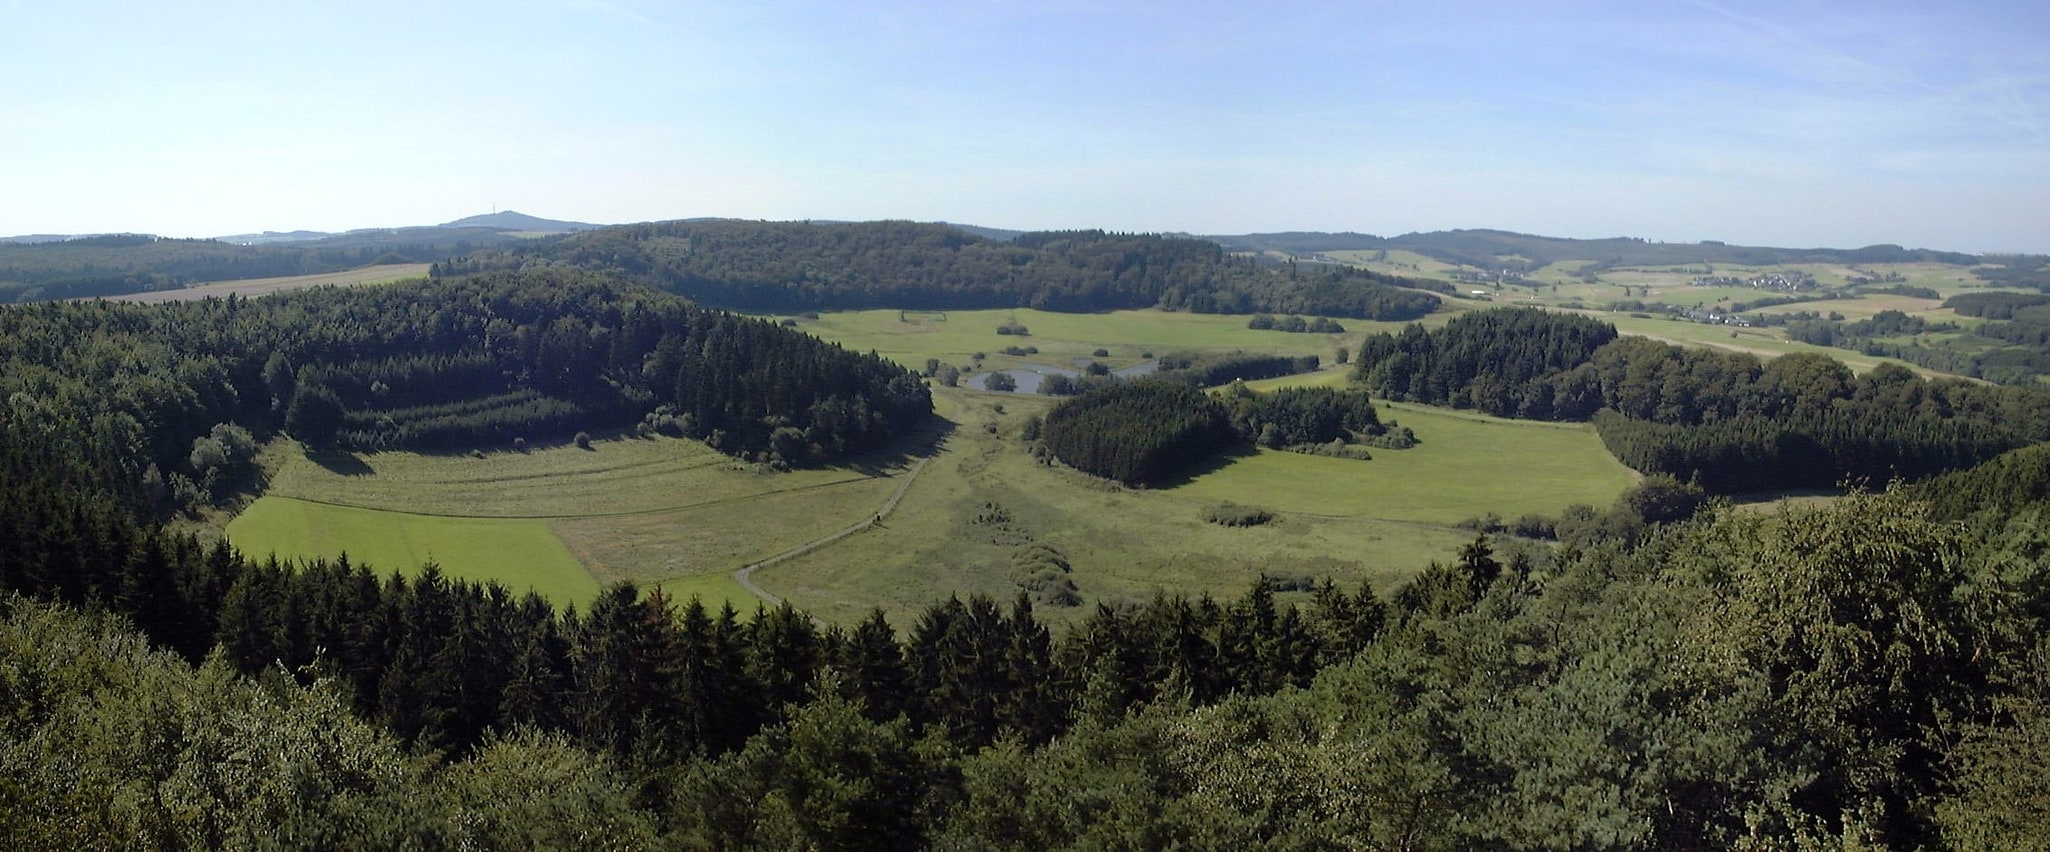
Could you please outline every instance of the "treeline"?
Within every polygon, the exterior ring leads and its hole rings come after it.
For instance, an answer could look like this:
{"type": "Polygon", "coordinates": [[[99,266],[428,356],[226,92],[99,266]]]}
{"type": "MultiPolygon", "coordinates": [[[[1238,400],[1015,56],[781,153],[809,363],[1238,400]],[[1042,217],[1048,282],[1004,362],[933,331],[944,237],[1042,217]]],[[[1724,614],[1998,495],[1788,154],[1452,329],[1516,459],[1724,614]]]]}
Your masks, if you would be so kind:
{"type": "MultiPolygon", "coordinates": [[[[1327,388],[1291,388],[1260,394],[1240,386],[1220,397],[1203,392],[1194,385],[1151,377],[1093,385],[1079,396],[1061,402],[1027,429],[1027,438],[1039,441],[1037,449],[1085,473],[1134,485],[1159,484],[1236,444],[1365,458],[1367,452],[1348,446],[1387,433],[1365,392],[1327,388]]],[[[1406,429],[1398,436],[1402,447],[1414,441],[1406,429]]]]}
{"type": "Polygon", "coordinates": [[[1640,338],[1617,338],[1612,327],[1585,318],[1518,309],[1464,315],[1434,333],[1413,325],[1398,335],[1378,335],[1363,342],[1355,376],[1369,388],[1392,399],[1477,409],[1497,416],[1558,420],[1593,420],[1616,458],[1645,473],[1666,473],[1718,493],[1800,487],[1830,487],[1850,478],[1878,485],[1896,477],[1914,479],[1977,464],[2010,449],[2050,438],[2050,395],[2033,389],[1992,387],[1959,380],[1926,380],[1896,365],[1882,365],[1862,376],[1823,356],[1796,354],[1762,362],[1750,355],[1677,347],[1640,338]]]}
{"type": "MultiPolygon", "coordinates": [[[[1140,376],[1141,380],[1161,380],[1177,382],[1200,388],[1223,385],[1245,380],[1255,380],[1313,372],[1320,368],[1319,356],[1291,356],[1235,352],[1223,353],[1173,352],[1157,358],[1154,371],[1140,376]]],[[[1042,376],[1039,393],[1051,396],[1071,396],[1126,381],[1101,363],[1092,361],[1078,377],[1055,373],[1042,376]]],[[[1010,354],[1030,354],[1021,350],[1010,354]]]]}
{"type": "Polygon", "coordinates": [[[2050,256],[2040,255],[2010,255],[1997,258],[2000,262],[1979,265],[1972,270],[1974,276],[1986,281],[1992,285],[2033,289],[2050,294],[2050,256]]]}
{"type": "Polygon", "coordinates": [[[483,243],[473,238],[487,234],[432,240],[417,237],[393,244],[307,244],[272,246],[248,246],[203,239],[173,239],[142,235],[109,235],[39,243],[0,243],[0,303],[109,296],[179,288],[203,282],[291,276],[340,271],[380,263],[428,263],[456,252],[466,252],[483,243]]]}
{"type": "Polygon", "coordinates": [[[1354,442],[1357,437],[1381,434],[1384,430],[1367,393],[1331,388],[1284,388],[1266,393],[1257,393],[1241,386],[1223,396],[1232,424],[1241,436],[1263,447],[1284,448],[1354,442]]]}
{"type": "Polygon", "coordinates": [[[1596,351],[1618,338],[1614,326],[1591,318],[1520,308],[1470,312],[1460,315],[1435,332],[1412,324],[1398,334],[1380,333],[1363,340],[1355,357],[1355,379],[1389,399],[1480,410],[1493,415],[1531,419],[1583,419],[1593,412],[1576,394],[1562,401],[1558,390],[1578,391],[1548,380],[1588,361],[1596,351]]]}
{"type": "Polygon", "coordinates": [[[879,445],[924,421],[930,396],[917,376],[872,355],[859,355],[760,320],[700,309],[669,296],[578,272],[512,273],[410,285],[297,292],[250,301],[237,298],[149,306],[106,302],[47,303],[0,311],[0,394],[9,412],[8,443],[41,448],[47,464],[81,487],[110,490],[131,507],[154,506],[190,472],[194,443],[224,423],[264,435],[281,429],[310,444],[373,449],[391,446],[453,446],[566,437],[571,431],[632,426],[652,413],[725,451],[765,461],[808,462],[879,445]]]}
{"type": "Polygon", "coordinates": [[[1292,333],[1338,334],[1346,331],[1342,325],[1325,317],[1317,317],[1307,320],[1298,314],[1277,318],[1270,314],[1258,313],[1248,320],[1247,328],[1255,330],[1273,330],[1292,333]]]}
{"type": "Polygon", "coordinates": [[[1998,517],[2007,517],[2050,501],[2050,442],[2013,450],[1975,467],[1930,478],[1909,487],[1906,493],[1929,504],[1935,517],[1947,520],[1965,520],[1978,513],[1987,512],[1998,517]]]}
{"type": "Polygon", "coordinates": [[[1956,323],[1932,322],[1896,311],[1883,311],[1868,320],[1851,322],[1814,319],[1787,323],[1788,337],[1808,343],[1856,350],[1870,355],[1897,359],[1932,369],[2004,384],[2031,385],[2050,372],[2050,306],[2050,296],[1999,292],[1961,294],[1943,303],[1960,315],[1995,320],[1966,328],[1957,337],[1918,339],[1920,335],[1960,331],[1956,323]],[[1903,342],[1883,338],[1918,338],[1903,342]]]}
{"type": "Polygon", "coordinates": [[[1859,349],[1871,343],[1873,338],[1915,335],[1959,330],[1956,323],[1937,322],[1933,323],[1925,318],[1890,309],[1878,312],[1869,319],[1853,321],[1821,321],[1789,322],[1786,327],[1789,339],[1820,346],[1853,349],[1859,349]]]}
{"type": "Polygon", "coordinates": [[[1291,356],[1240,352],[1216,353],[1173,352],[1160,357],[1153,377],[1187,384],[1198,387],[1210,387],[1240,381],[1250,381],[1317,371],[1320,365],[1319,356],[1291,356]]]}
{"type": "Polygon", "coordinates": [[[1037,437],[1048,454],[1085,473],[1134,485],[1159,483],[1199,461],[1210,457],[1237,438],[1222,404],[1196,387],[1178,382],[1151,379],[1111,384],[1059,403],[1044,416],[1037,437]]]}
{"type": "Polygon", "coordinates": [[[765,311],[889,308],[929,310],[1025,307],[1074,312],[1153,307],[1205,313],[1292,313],[1388,320],[1419,318],[1437,307],[1437,298],[1405,287],[1408,281],[1332,265],[1305,270],[1225,253],[1216,243],[1197,239],[1084,231],[1038,232],[999,242],[947,226],[904,222],[824,223],[693,220],[614,227],[531,244],[511,245],[450,259],[435,266],[438,276],[551,263],[615,272],[712,306],[765,311]]]}
{"type": "Polygon", "coordinates": [[[1639,238],[1577,239],[1556,238],[1485,229],[1457,230],[1406,234],[1388,238],[1352,233],[1302,232],[1215,237],[1221,243],[1235,251],[1280,251],[1304,254],[1338,251],[1406,250],[1446,262],[1484,269],[1528,273],[1562,261],[1591,261],[1589,271],[1596,272],[1622,266],[1671,266],[1716,263],[1749,266],[1805,263],[1864,264],[1930,262],[1972,267],[1981,263],[1980,256],[1882,244],[1856,249],[1798,249],[1737,246],[1715,241],[1692,243],[1651,242],[1639,238]]]}

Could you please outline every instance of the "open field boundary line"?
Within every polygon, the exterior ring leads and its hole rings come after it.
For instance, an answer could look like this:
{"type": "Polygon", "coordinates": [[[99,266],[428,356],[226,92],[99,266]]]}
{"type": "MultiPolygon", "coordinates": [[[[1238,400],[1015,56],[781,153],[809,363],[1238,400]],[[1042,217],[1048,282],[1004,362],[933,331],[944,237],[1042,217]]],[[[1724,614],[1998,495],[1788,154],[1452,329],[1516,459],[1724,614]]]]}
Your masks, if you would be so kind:
{"type": "Polygon", "coordinates": [[[441,518],[487,520],[569,520],[658,514],[757,499],[768,496],[802,492],[882,479],[891,477],[863,475],[848,478],[679,505],[608,512],[593,512],[570,514],[484,514],[420,511],[365,505],[340,501],[301,497],[288,494],[270,494],[264,495],[325,506],[441,518]]]}

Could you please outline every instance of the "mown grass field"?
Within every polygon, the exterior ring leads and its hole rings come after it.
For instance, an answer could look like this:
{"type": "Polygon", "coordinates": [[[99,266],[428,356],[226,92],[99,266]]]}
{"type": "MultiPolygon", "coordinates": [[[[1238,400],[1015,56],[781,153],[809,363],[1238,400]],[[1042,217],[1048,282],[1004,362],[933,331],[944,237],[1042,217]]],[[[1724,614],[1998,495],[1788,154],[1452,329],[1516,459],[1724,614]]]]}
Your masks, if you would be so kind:
{"type": "Polygon", "coordinates": [[[425,563],[436,563],[447,576],[480,582],[495,580],[519,595],[532,590],[559,605],[587,605],[599,590],[599,585],[542,520],[451,518],[316,503],[287,497],[268,496],[253,503],[228,525],[227,533],[236,546],[255,557],[274,553],[282,559],[334,558],[346,554],[353,564],[368,565],[380,572],[416,573],[425,563]]]}
{"type": "Polygon", "coordinates": [[[1230,501],[1294,513],[1446,524],[1492,512],[1511,518],[1527,513],[1555,514],[1575,502],[1605,507],[1638,476],[1608,454],[1591,425],[1518,421],[1397,403],[1376,402],[1383,422],[1395,421],[1414,430],[1421,443],[1407,450],[1374,449],[1371,461],[1336,459],[1268,449],[1228,462],[1161,493],[1166,497],[1204,504],[1230,501]]]}
{"type": "Polygon", "coordinates": [[[389,283],[427,277],[430,264],[417,263],[369,266],[340,272],[284,277],[206,283],[181,289],[147,292],[108,297],[115,300],[149,303],[200,300],[210,297],[225,298],[231,294],[251,298],[294,289],[321,286],[346,286],[389,283]]]}
{"type": "Polygon", "coordinates": [[[307,454],[295,444],[282,444],[275,450],[284,463],[274,465],[267,493],[393,511],[472,517],[563,519],[658,513],[728,500],[755,498],[767,493],[808,489],[872,478],[878,471],[841,467],[778,474],[740,463],[695,441],[658,436],[653,438],[619,437],[596,440],[588,451],[565,443],[519,452],[500,447],[478,458],[462,453],[307,454]]]}
{"type": "Polygon", "coordinates": [[[237,545],[254,552],[331,557],[343,551],[381,568],[412,568],[430,554],[452,575],[478,578],[468,566],[490,564],[508,586],[563,574],[565,561],[581,580],[561,580],[543,592],[562,602],[583,601],[603,585],[624,579],[679,595],[702,594],[713,608],[727,602],[746,612],[758,602],[729,577],[738,566],[809,541],[873,513],[891,490],[905,460],[882,453],[839,467],[779,473],[736,462],[691,440],[619,437],[595,441],[589,451],[566,445],[483,454],[308,454],[296,444],[281,441],[265,451],[270,487],[226,530],[237,545]],[[439,546],[437,529],[456,537],[501,530],[521,545],[476,557],[439,546]]]}

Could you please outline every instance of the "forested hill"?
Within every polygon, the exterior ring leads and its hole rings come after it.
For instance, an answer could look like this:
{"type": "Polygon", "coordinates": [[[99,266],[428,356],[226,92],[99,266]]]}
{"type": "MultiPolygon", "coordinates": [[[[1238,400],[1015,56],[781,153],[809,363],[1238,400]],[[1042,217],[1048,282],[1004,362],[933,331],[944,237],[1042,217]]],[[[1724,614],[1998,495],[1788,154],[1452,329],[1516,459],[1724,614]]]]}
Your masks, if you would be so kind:
{"type": "Polygon", "coordinates": [[[515,238],[490,228],[452,228],[448,229],[406,229],[357,234],[291,245],[241,245],[217,240],[164,238],[140,234],[112,234],[35,243],[0,243],[0,303],[107,296],[181,288],[205,282],[293,276],[341,271],[379,263],[423,263],[515,238]]]}
{"type": "Polygon", "coordinates": [[[567,440],[577,431],[644,426],[702,439],[720,450],[766,462],[805,463],[879,445],[923,424],[931,409],[929,391],[911,372],[876,356],[856,354],[766,321],[698,308],[672,296],[581,271],[539,271],[379,287],[307,290],[253,301],[237,299],[154,305],[93,301],[14,306],[0,312],[0,444],[33,449],[38,468],[72,486],[112,495],[131,508],[160,505],[218,472],[222,449],[279,430],[314,446],[473,448],[527,440],[567,440]]]}
{"type": "Polygon", "coordinates": [[[999,242],[948,226],[906,222],[816,223],[693,220],[614,227],[531,244],[510,245],[447,261],[436,269],[442,275],[553,263],[620,273],[713,306],[750,310],[854,309],[873,308],[952,309],[1027,307],[1073,312],[1152,307],[1208,313],[1272,312],[1394,320],[1418,318],[1436,308],[1437,298],[1407,287],[1428,285],[1336,265],[1298,265],[1232,256],[1215,243],[1197,239],[1084,231],[1038,232],[999,242]]]}
{"type": "Polygon", "coordinates": [[[1982,262],[1978,255],[1881,245],[1852,249],[1800,249],[1738,246],[1716,241],[1692,243],[1650,242],[1639,238],[1569,239],[1483,229],[1462,229],[1386,237],[1354,233],[1292,232],[1211,237],[1232,251],[1276,251],[1306,255],[1337,251],[1406,250],[1446,262],[1481,268],[1529,272],[1555,262],[1577,260],[1612,266],[1654,266],[1708,263],[1763,265],[1790,263],[1885,263],[1934,262],[1969,266],[1982,262]]]}
{"type": "Polygon", "coordinates": [[[1355,377],[1381,397],[1471,409],[1505,417],[1592,421],[1616,458],[1639,471],[1695,480],[1711,493],[1834,486],[1848,478],[1879,486],[1897,477],[1912,480],[1976,465],[2009,450],[2050,439],[2050,393],[2036,388],[1991,386],[1958,380],[1926,380],[1897,365],[1883,365],[1861,376],[1825,356],[1797,352],[1764,362],[1752,355],[1678,347],[1638,337],[1618,337],[1614,327],[1587,317],[1516,308],[1466,313],[1433,331],[1412,323],[1399,334],[1378,334],[1361,341],[1355,377]]]}

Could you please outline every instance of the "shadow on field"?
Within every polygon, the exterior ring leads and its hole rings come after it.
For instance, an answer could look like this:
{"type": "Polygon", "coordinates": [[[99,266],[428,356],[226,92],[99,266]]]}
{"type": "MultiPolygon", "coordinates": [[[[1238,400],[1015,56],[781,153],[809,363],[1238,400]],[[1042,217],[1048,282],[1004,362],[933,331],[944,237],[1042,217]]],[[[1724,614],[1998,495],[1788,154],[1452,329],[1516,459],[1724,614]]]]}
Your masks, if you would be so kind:
{"type": "Polygon", "coordinates": [[[373,469],[355,454],[341,451],[307,451],[306,457],[329,472],[342,476],[365,476],[374,473],[373,469]]]}
{"type": "Polygon", "coordinates": [[[921,431],[898,441],[889,447],[869,452],[842,462],[838,466],[872,477],[890,476],[916,461],[934,455],[943,442],[957,430],[957,423],[935,414],[921,431]]]}
{"type": "Polygon", "coordinates": [[[1185,468],[1174,476],[1152,486],[1158,489],[1171,489],[1188,483],[1199,477],[1218,471],[1241,459],[1252,457],[1258,455],[1258,449],[1250,443],[1234,441],[1223,450],[1205,459],[1201,462],[1185,468]]]}

